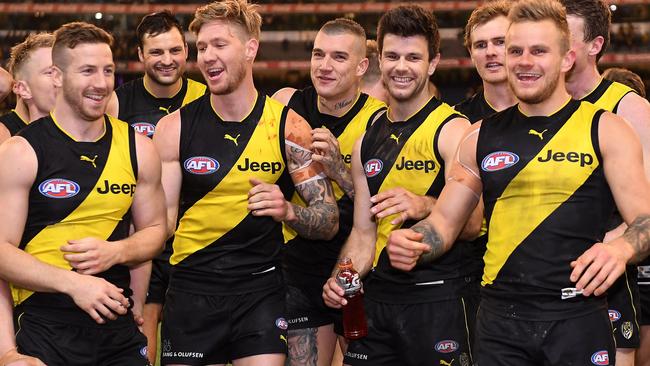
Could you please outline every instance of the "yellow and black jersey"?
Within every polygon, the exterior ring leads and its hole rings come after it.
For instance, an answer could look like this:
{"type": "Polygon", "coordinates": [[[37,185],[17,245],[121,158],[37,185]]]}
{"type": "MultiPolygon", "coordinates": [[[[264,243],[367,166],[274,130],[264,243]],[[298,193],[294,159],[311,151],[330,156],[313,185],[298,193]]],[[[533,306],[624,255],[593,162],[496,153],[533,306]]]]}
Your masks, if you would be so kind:
{"type": "Polygon", "coordinates": [[[4,115],[0,116],[0,122],[6,127],[12,137],[16,134],[29,124],[21,118],[16,112],[17,111],[13,110],[11,112],[4,115]]]}
{"type": "MultiPolygon", "coordinates": [[[[345,193],[336,182],[332,181],[335,196],[339,209],[339,231],[332,240],[308,240],[296,235],[295,231],[285,225],[285,240],[287,244],[284,256],[284,266],[292,279],[302,281],[316,281],[321,283],[330,276],[338,258],[339,253],[351,230],[353,218],[353,202],[345,193]]],[[[318,109],[318,95],[313,87],[309,87],[303,90],[295,91],[287,106],[295,111],[308,121],[312,128],[326,127],[338,140],[341,154],[346,166],[350,166],[353,146],[355,142],[363,133],[379,112],[385,109],[385,103],[362,93],[347,113],[340,118],[322,113],[318,109]]],[[[305,203],[296,192],[291,201],[305,207],[305,203]]]]}
{"type": "MultiPolygon", "coordinates": [[[[51,115],[30,124],[18,133],[33,147],[38,163],[37,175],[29,193],[28,213],[24,232],[18,247],[44,262],[60,268],[71,270],[71,266],[63,257],[60,247],[69,240],[93,237],[111,241],[125,239],[129,233],[130,211],[137,180],[137,163],[135,147],[135,132],[127,124],[112,117],[104,116],[105,132],[96,142],[77,142],[61,128],[51,115]]],[[[90,318],[75,305],[69,296],[61,294],[33,292],[12,285],[13,298],[16,305],[76,309],[85,317],[90,318]]],[[[123,289],[125,297],[131,296],[129,268],[122,265],[117,265],[97,275],[123,289]]]]}
{"type": "MultiPolygon", "coordinates": [[[[438,149],[440,133],[445,124],[451,120],[461,116],[448,105],[433,97],[429,102],[416,113],[405,121],[393,122],[384,112],[368,130],[363,139],[361,149],[361,158],[371,196],[395,188],[402,187],[417,195],[438,196],[445,184],[445,165],[438,149]]],[[[393,215],[377,221],[377,236],[375,258],[373,271],[366,285],[366,295],[382,302],[399,303],[424,302],[455,296],[459,286],[453,286],[464,282],[463,274],[472,271],[464,261],[466,246],[459,244],[433,264],[418,266],[410,272],[406,272],[394,269],[391,265],[385,248],[390,232],[401,227],[410,227],[415,222],[407,222],[403,225],[394,225],[389,222],[396,217],[393,215]]]]}
{"type": "Polygon", "coordinates": [[[477,92],[477,93],[455,105],[454,109],[468,118],[469,122],[473,124],[497,112],[487,101],[482,90],[477,92]]]}
{"type": "Polygon", "coordinates": [[[603,297],[583,297],[574,291],[575,284],[569,280],[571,270],[570,263],[596,242],[602,241],[605,233],[605,222],[614,209],[613,198],[605,178],[599,147],[598,126],[602,110],[589,103],[572,100],[551,116],[527,117],[515,106],[487,118],[480,129],[476,156],[483,185],[483,196],[489,235],[483,279],[485,306],[505,316],[547,320],[566,318],[583,314],[605,305],[603,297]]]}
{"type": "Polygon", "coordinates": [[[631,88],[623,84],[605,79],[601,79],[601,80],[597,87],[589,94],[581,99],[583,101],[587,101],[602,109],[616,114],[618,106],[622,98],[628,94],[635,92],[631,88]]]}
{"type": "Polygon", "coordinates": [[[202,83],[189,79],[183,77],[181,88],[176,95],[170,98],[158,98],[154,96],[146,89],[143,78],[139,78],[126,83],[117,88],[115,92],[119,102],[119,111],[118,118],[131,124],[136,131],[149,137],[152,137],[155,131],[155,127],[160,119],[165,116],[200,97],[206,93],[206,86],[202,83]]]}
{"type": "Polygon", "coordinates": [[[251,178],[257,178],[265,182],[279,185],[287,200],[294,188],[287,170],[284,145],[285,123],[289,109],[272,99],[259,95],[249,115],[241,121],[224,121],[212,107],[209,93],[180,109],[181,125],[179,155],[182,173],[179,221],[173,244],[173,253],[169,262],[173,265],[170,287],[188,291],[219,293],[229,293],[251,290],[270,285],[264,282],[271,277],[259,275],[272,272],[279,266],[280,253],[283,243],[282,224],[276,222],[270,217],[253,216],[247,209],[251,178]]]}

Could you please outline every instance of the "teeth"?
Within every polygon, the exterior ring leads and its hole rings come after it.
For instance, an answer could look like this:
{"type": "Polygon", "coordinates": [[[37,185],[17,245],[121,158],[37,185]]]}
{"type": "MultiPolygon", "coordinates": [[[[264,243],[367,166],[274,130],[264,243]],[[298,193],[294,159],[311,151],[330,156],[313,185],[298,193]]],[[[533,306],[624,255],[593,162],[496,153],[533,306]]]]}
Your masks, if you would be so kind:
{"type": "Polygon", "coordinates": [[[405,83],[411,81],[411,78],[405,77],[393,77],[393,80],[400,83],[405,83]]]}
{"type": "Polygon", "coordinates": [[[104,97],[103,95],[86,95],[87,98],[97,101],[101,101],[104,97]]]}
{"type": "Polygon", "coordinates": [[[501,64],[497,63],[489,63],[485,65],[489,68],[501,66],[501,64]]]}

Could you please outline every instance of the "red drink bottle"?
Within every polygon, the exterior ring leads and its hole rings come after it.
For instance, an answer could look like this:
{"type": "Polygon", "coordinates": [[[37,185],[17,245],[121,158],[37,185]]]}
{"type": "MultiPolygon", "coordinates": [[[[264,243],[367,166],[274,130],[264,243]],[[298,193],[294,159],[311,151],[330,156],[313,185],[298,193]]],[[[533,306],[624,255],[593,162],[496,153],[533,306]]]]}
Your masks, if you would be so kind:
{"type": "Polygon", "coordinates": [[[364,307],[363,296],[361,289],[361,283],[359,273],[353,269],[352,262],[350,258],[345,257],[340,260],[338,264],[338,271],[336,275],[337,282],[345,291],[345,298],[348,302],[343,308],[343,325],[345,338],[352,339],[358,339],[367,335],[367,325],[364,307]]]}

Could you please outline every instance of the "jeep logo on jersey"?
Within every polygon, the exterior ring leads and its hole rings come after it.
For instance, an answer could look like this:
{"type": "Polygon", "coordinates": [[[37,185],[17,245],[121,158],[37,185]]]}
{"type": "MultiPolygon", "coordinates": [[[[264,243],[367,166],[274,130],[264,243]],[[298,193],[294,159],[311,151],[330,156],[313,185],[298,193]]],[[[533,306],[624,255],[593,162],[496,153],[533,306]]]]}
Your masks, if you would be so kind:
{"type": "Polygon", "coordinates": [[[519,161],[519,156],[511,152],[503,151],[498,151],[489,154],[482,160],[481,167],[484,171],[489,172],[497,171],[508,168],[514,165],[519,161]]]}
{"type": "Polygon", "coordinates": [[[615,322],[619,320],[620,320],[621,316],[620,312],[616,311],[617,310],[610,309],[609,311],[608,309],[609,318],[611,322],[615,322]]]}
{"type": "Polygon", "coordinates": [[[61,178],[54,178],[45,181],[41,183],[38,187],[40,193],[47,197],[60,199],[73,197],[78,194],[80,190],[80,186],[76,182],[69,180],[61,178]]]}
{"type": "Polygon", "coordinates": [[[135,192],[136,186],[135,184],[123,184],[111,183],[107,180],[104,180],[103,184],[102,184],[95,189],[100,194],[106,194],[110,193],[115,194],[126,194],[132,197],[135,192]]]}
{"type": "Polygon", "coordinates": [[[349,165],[350,163],[351,165],[351,161],[352,155],[350,154],[341,154],[341,158],[344,162],[345,163],[349,165]]]}
{"type": "Polygon", "coordinates": [[[383,163],[381,160],[377,159],[372,159],[368,161],[367,161],[364,166],[365,173],[368,178],[373,177],[377,175],[382,171],[383,167],[383,163]]]}
{"type": "Polygon", "coordinates": [[[407,160],[402,155],[400,162],[395,166],[397,170],[424,170],[425,174],[435,170],[436,166],[435,162],[432,160],[407,160]]]}
{"type": "Polygon", "coordinates": [[[450,353],[455,351],[459,348],[459,344],[455,341],[451,340],[444,340],[439,342],[435,345],[435,349],[437,352],[444,353],[450,353]]]}
{"type": "Polygon", "coordinates": [[[220,165],[215,159],[209,157],[201,156],[196,157],[192,157],[185,160],[184,165],[185,170],[193,174],[200,175],[204,175],[211,174],[215,172],[219,169],[220,165]]]}
{"type": "Polygon", "coordinates": [[[240,171],[248,171],[248,170],[256,172],[257,171],[270,172],[274,174],[282,170],[282,164],[279,162],[261,162],[252,161],[248,158],[246,158],[243,164],[240,164],[237,166],[240,171]]]}
{"type": "Polygon", "coordinates": [[[540,156],[536,159],[540,162],[547,162],[551,160],[559,162],[567,161],[573,163],[579,163],[582,168],[586,165],[590,165],[593,163],[594,159],[592,155],[588,153],[568,152],[567,153],[561,152],[553,152],[550,148],[546,153],[545,157],[540,156]]]}
{"type": "Polygon", "coordinates": [[[608,353],[606,350],[602,350],[595,353],[591,356],[591,362],[595,365],[609,365],[609,360],[608,353]]]}
{"type": "Polygon", "coordinates": [[[140,123],[136,123],[132,124],[132,126],[136,132],[149,137],[153,136],[153,135],[155,131],[155,126],[152,124],[144,122],[138,122],[140,123]]]}

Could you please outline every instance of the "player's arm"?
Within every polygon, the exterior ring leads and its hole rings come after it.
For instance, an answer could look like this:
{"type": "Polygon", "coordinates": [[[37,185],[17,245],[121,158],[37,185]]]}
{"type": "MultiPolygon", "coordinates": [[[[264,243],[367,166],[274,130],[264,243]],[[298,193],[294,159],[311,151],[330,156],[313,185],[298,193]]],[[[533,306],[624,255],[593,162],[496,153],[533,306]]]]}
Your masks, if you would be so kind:
{"type": "Polygon", "coordinates": [[[308,239],[331,239],[338,230],[338,208],[330,182],[326,177],[320,164],[312,161],[311,142],[311,129],[307,122],[290,109],[287,114],[285,130],[285,151],[287,162],[287,167],[296,190],[307,204],[307,208],[287,201],[277,185],[266,183],[256,179],[250,180],[253,187],[249,192],[249,202],[248,209],[256,216],[271,216],[277,221],[282,221],[293,229],[301,236],[308,239]]]}
{"type": "MultiPolygon", "coordinates": [[[[362,278],[366,276],[371,269],[375,254],[375,247],[377,227],[373,217],[370,211],[371,206],[370,197],[370,193],[360,157],[360,149],[363,136],[357,140],[353,149],[352,164],[352,173],[355,192],[353,220],[353,227],[349,236],[341,250],[340,258],[347,257],[351,259],[354,267],[359,273],[362,278]]],[[[344,292],[334,277],[337,268],[334,268],[334,272],[323,287],[323,298],[326,305],[335,308],[339,308],[347,303],[343,297],[344,292]]]]}
{"type": "Polygon", "coordinates": [[[13,318],[13,303],[9,287],[7,283],[0,280],[0,365],[15,366],[45,366],[45,364],[36,358],[24,355],[18,353],[15,340],[13,318]]]}
{"type": "Polygon", "coordinates": [[[466,132],[459,147],[458,157],[453,163],[446,183],[436,203],[429,216],[408,229],[397,230],[392,232],[388,239],[387,250],[392,266],[399,269],[409,271],[419,263],[430,263],[448,251],[456,240],[479,201],[482,191],[482,186],[476,161],[476,145],[480,123],[471,126],[466,132]]]}
{"type": "Polygon", "coordinates": [[[583,290],[583,294],[587,296],[593,293],[599,295],[605,292],[624,271],[627,263],[640,261],[650,253],[650,185],[644,171],[642,146],[635,131],[626,121],[606,111],[600,118],[599,129],[599,142],[605,176],[618,208],[625,222],[628,226],[623,235],[605,244],[598,242],[572,263],[573,271],[570,278],[576,285],[577,290],[583,290]]]}
{"type": "Polygon", "coordinates": [[[9,139],[11,136],[10,132],[4,124],[0,123],[0,143],[1,143],[9,139]]]}
{"type": "Polygon", "coordinates": [[[166,230],[165,205],[164,195],[160,181],[161,163],[152,141],[145,136],[135,133],[135,140],[138,169],[136,187],[131,207],[132,219],[135,230],[133,234],[124,239],[110,242],[97,238],[90,237],[68,240],[68,244],[61,247],[62,251],[67,253],[63,256],[79,274],[96,274],[107,270],[113,266],[119,264],[134,266],[149,260],[161,252],[167,234],[166,230]]]}
{"type": "Polygon", "coordinates": [[[296,88],[286,87],[277,91],[273,94],[272,98],[278,101],[284,105],[287,106],[291,98],[295,92],[296,88]]]}
{"type": "Polygon", "coordinates": [[[126,313],[128,301],[117,287],[101,278],[84,275],[47,264],[18,248],[27,218],[29,193],[36,176],[38,162],[33,149],[22,137],[13,137],[0,146],[0,202],[4,203],[0,214],[0,277],[7,281],[32,291],[62,293],[69,295],[81,309],[85,311],[98,323],[105,323],[100,314],[109,319],[116,319],[115,313],[122,314],[126,313]]]}
{"type": "Polygon", "coordinates": [[[167,237],[171,237],[175,231],[178,214],[182,176],[181,166],[179,160],[180,129],[181,125],[180,113],[178,110],[162,118],[158,123],[154,134],[153,141],[162,163],[161,180],[165,195],[167,218],[167,237]]]}
{"type": "Polygon", "coordinates": [[[107,114],[116,118],[118,118],[119,112],[119,100],[115,91],[111,94],[111,97],[107,106],[106,114],[107,114]]]}
{"type": "Polygon", "coordinates": [[[338,140],[327,128],[322,127],[311,130],[313,142],[311,148],[313,152],[312,159],[316,162],[320,163],[327,177],[336,182],[350,199],[354,199],[354,193],[352,176],[350,170],[346,165],[341,154],[338,140]]]}
{"type": "Polygon", "coordinates": [[[133,293],[131,297],[133,302],[132,312],[138,326],[142,327],[144,320],[144,307],[148,290],[152,266],[152,261],[147,261],[131,268],[130,269],[130,287],[133,293]]]}

